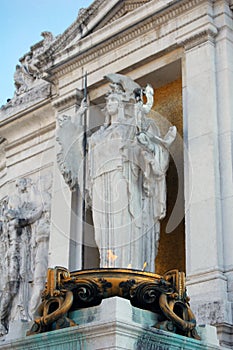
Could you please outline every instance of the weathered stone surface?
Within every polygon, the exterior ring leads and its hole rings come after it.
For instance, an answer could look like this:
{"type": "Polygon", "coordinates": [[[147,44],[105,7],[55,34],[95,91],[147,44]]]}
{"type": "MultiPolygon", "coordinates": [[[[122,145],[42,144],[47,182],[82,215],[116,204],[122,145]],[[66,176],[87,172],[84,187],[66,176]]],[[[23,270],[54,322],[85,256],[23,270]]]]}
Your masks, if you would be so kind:
{"type": "Polygon", "coordinates": [[[34,184],[30,178],[20,178],[15,182],[16,191],[2,200],[1,205],[0,230],[1,238],[1,257],[0,255],[1,279],[0,320],[0,337],[8,333],[10,323],[15,320],[28,321],[33,318],[35,312],[40,302],[40,295],[44,287],[48,264],[48,243],[50,231],[50,215],[51,197],[49,191],[51,187],[51,175],[39,179],[39,183],[34,184]]]}
{"type": "Polygon", "coordinates": [[[191,339],[152,328],[156,320],[155,315],[148,311],[141,310],[131,306],[129,302],[118,297],[104,300],[100,306],[90,308],[85,310],[75,311],[72,315],[80,325],[60,330],[56,330],[46,333],[40,335],[25,337],[22,340],[12,339],[1,346],[1,349],[27,349],[34,348],[39,349],[70,350],[74,348],[80,350],[114,349],[135,350],[177,350],[181,349],[192,350],[219,350],[215,327],[205,327],[199,328],[203,338],[203,342],[191,339]]]}

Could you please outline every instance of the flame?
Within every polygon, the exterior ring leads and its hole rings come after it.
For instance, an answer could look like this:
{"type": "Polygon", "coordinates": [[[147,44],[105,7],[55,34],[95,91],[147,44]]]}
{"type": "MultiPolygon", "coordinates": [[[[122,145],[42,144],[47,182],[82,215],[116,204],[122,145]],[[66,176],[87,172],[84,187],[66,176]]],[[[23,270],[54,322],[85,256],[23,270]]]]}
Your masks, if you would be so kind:
{"type": "Polygon", "coordinates": [[[132,268],[132,264],[131,263],[126,267],[128,268],[132,268]]]}
{"type": "Polygon", "coordinates": [[[111,251],[113,250],[108,250],[107,252],[108,260],[113,262],[118,258],[117,255],[113,255],[115,254],[111,251]]]}
{"type": "Polygon", "coordinates": [[[145,270],[147,266],[147,262],[145,261],[143,265],[143,267],[142,271],[146,271],[145,270]]]}

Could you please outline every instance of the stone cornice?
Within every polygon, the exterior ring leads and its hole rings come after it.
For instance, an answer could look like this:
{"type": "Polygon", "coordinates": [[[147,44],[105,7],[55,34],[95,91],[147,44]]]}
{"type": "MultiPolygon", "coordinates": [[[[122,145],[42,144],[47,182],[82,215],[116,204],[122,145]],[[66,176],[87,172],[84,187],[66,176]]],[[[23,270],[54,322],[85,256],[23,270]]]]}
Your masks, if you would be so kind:
{"type": "Polygon", "coordinates": [[[103,27],[109,24],[123,16],[127,13],[133,11],[139,7],[153,0],[139,0],[141,1],[133,0],[126,0],[124,1],[119,3],[119,6],[116,6],[113,12],[113,9],[108,16],[105,17],[95,29],[95,30],[103,27]]]}
{"type": "MultiPolygon", "coordinates": [[[[50,132],[51,131],[55,130],[56,124],[56,123],[57,122],[53,121],[47,125],[42,127],[38,130],[38,129],[24,136],[19,139],[15,140],[12,141],[7,144],[6,149],[8,151],[26,143],[32,140],[34,140],[40,136],[41,142],[46,142],[51,138],[50,134],[47,139],[42,139],[41,136],[46,134],[50,132]]],[[[20,153],[24,149],[20,149],[19,151],[13,153],[12,152],[10,156],[12,156],[20,153]]],[[[28,147],[24,148],[27,149],[27,148],[28,147]]]]}
{"type": "Polygon", "coordinates": [[[185,50],[188,50],[207,41],[214,43],[215,38],[218,33],[218,30],[216,26],[210,23],[209,23],[204,26],[197,28],[191,32],[185,34],[177,37],[177,44],[185,47],[185,50]]]}
{"type": "MultiPolygon", "coordinates": [[[[91,26],[87,28],[87,24],[95,17],[100,7],[104,5],[105,0],[95,0],[88,8],[84,9],[79,13],[78,17],[65,31],[62,35],[58,36],[54,43],[40,56],[41,65],[49,59],[53,54],[59,50],[61,50],[70,42],[77,36],[78,39],[86,35],[89,30],[90,32],[91,26]]],[[[117,2],[118,0],[114,0],[117,2]]]]}
{"type": "Polygon", "coordinates": [[[218,270],[214,270],[214,271],[207,272],[193,275],[187,277],[187,284],[188,288],[189,286],[201,283],[208,282],[214,280],[220,280],[227,281],[227,278],[222,271],[218,270]]]}
{"type": "Polygon", "coordinates": [[[75,90],[61,97],[57,98],[52,102],[52,106],[57,110],[60,111],[71,106],[76,104],[80,104],[82,97],[83,99],[83,94],[80,90],[76,89],[75,90]]]}
{"type": "Polygon", "coordinates": [[[51,97],[51,85],[47,83],[43,82],[42,83],[42,84],[18,96],[16,96],[0,109],[0,125],[6,121],[8,117],[21,113],[25,113],[25,111],[28,111],[32,106],[33,110],[37,104],[37,107],[39,103],[43,103],[48,100],[47,99],[51,97]]]}
{"type": "Polygon", "coordinates": [[[108,1],[107,7],[105,0],[95,0],[88,8],[84,9],[79,13],[78,17],[67,29],[63,34],[58,36],[56,40],[52,43],[48,49],[39,56],[41,66],[49,59],[51,55],[63,49],[71,42],[76,38],[77,40],[87,36],[90,31],[103,22],[103,24],[106,24],[104,18],[111,10],[111,6],[113,7],[116,5],[122,6],[116,14],[111,18],[110,23],[126,13],[135,9],[142,5],[142,3],[147,3],[153,0],[143,0],[139,1],[133,0],[127,0],[123,1],[115,0],[108,1]],[[104,17],[103,18],[99,16],[99,11],[102,7],[102,11],[106,11],[107,12],[100,15],[104,17]]]}
{"type": "MultiPolygon", "coordinates": [[[[116,49],[122,45],[129,42],[135,38],[162,25],[167,23],[178,16],[192,9],[202,3],[208,3],[208,0],[176,0],[178,1],[168,2],[160,8],[154,13],[149,13],[146,19],[140,21],[140,14],[141,10],[140,8],[134,11],[134,15],[133,19],[138,16],[138,20],[135,21],[133,25],[129,28],[128,21],[128,14],[116,22],[122,21],[121,30],[117,33],[112,32],[106,40],[101,42],[101,30],[93,34],[97,38],[96,43],[93,48],[93,41],[91,39],[88,47],[88,37],[79,41],[78,45],[81,47],[86,45],[83,50],[71,56],[69,51],[75,51],[75,48],[71,48],[67,49],[69,53],[69,57],[66,56],[66,50],[56,55],[55,62],[57,61],[54,66],[48,69],[49,73],[58,77],[71,71],[77,68],[85,65],[89,62],[111,51],[116,49]],[[98,35],[100,35],[100,38],[98,42],[98,35]],[[62,57],[64,54],[64,61],[62,57]]],[[[151,36],[148,41],[145,40],[144,44],[139,47],[141,47],[158,40],[167,35],[173,31],[177,30],[177,26],[175,29],[165,32],[160,31],[160,36],[151,36]]],[[[102,29],[106,33],[107,26],[102,29]]],[[[181,44],[181,39],[178,43],[174,43],[177,45],[181,44]]],[[[197,19],[194,17],[193,22],[197,19]]]]}

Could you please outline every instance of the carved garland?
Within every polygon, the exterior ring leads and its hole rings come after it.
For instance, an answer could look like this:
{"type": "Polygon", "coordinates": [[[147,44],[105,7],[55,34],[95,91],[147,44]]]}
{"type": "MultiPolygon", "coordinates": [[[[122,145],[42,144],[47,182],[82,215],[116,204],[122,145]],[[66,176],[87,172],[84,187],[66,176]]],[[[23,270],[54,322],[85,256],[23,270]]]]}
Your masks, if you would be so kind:
{"type": "Polygon", "coordinates": [[[154,312],[159,315],[159,322],[151,326],[183,335],[191,338],[200,339],[195,329],[196,321],[188,303],[189,299],[186,294],[184,273],[177,270],[173,270],[162,276],[150,273],[125,269],[106,269],[79,271],[70,273],[66,269],[58,267],[54,269],[49,269],[46,288],[42,296],[42,302],[38,310],[38,314],[30,331],[26,335],[32,335],[44,332],[76,325],[74,321],[69,318],[69,312],[77,309],[95,306],[99,305],[104,298],[118,296],[130,300],[131,304],[136,307],[154,312]]]}

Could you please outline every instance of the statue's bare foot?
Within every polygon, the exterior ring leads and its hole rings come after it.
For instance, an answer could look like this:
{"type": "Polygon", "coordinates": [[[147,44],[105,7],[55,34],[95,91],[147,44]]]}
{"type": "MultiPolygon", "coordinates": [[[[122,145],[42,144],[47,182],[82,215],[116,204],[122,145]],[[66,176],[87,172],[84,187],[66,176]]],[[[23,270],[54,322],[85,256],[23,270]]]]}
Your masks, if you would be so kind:
{"type": "Polygon", "coordinates": [[[8,333],[7,330],[3,324],[0,324],[0,337],[2,337],[8,333]]]}

